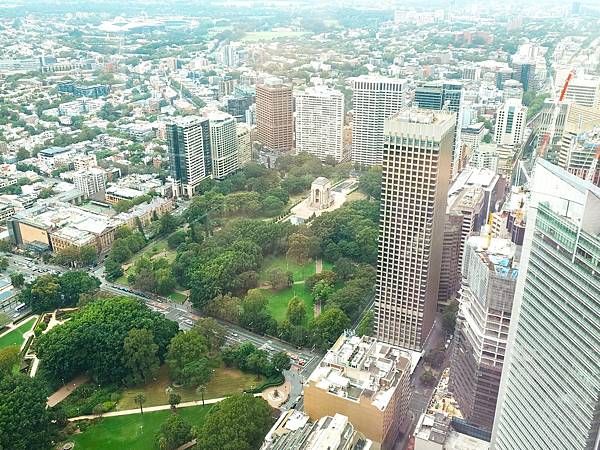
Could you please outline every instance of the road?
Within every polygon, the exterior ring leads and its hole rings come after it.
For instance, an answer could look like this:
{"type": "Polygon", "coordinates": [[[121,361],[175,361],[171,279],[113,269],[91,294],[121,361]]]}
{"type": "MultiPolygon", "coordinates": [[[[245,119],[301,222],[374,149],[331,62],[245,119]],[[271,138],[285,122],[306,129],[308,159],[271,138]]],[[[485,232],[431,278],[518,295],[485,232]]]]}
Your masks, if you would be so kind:
{"type": "MultiPolygon", "coordinates": [[[[413,388],[410,402],[409,402],[407,422],[403,423],[403,429],[407,430],[396,442],[393,450],[404,450],[408,443],[409,438],[413,433],[420,416],[426,409],[434,392],[435,386],[431,387],[423,385],[420,381],[420,376],[425,370],[422,358],[417,365],[411,377],[412,388],[413,388]]],[[[427,353],[428,350],[436,348],[443,343],[446,337],[441,325],[441,316],[439,313],[429,338],[427,341],[423,354],[427,353]]],[[[447,367],[447,361],[451,353],[450,349],[446,350],[444,365],[443,363],[442,367],[447,367]]]]}

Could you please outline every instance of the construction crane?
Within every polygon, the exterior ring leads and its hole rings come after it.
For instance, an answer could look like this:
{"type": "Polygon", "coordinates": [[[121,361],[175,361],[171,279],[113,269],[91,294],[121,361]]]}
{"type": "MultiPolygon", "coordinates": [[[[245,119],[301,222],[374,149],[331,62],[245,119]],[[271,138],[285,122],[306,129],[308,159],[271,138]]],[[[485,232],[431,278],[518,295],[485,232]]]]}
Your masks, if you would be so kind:
{"type": "Polygon", "coordinates": [[[563,101],[569,84],[574,75],[574,70],[571,70],[568,74],[565,81],[563,86],[557,98],[555,98],[554,103],[553,109],[550,122],[550,126],[549,130],[545,133],[539,153],[539,156],[543,157],[551,140],[553,139],[554,134],[556,130],[556,125],[561,108],[561,105],[563,101]]]}
{"type": "Polygon", "coordinates": [[[593,181],[600,156],[600,145],[596,146],[596,151],[595,156],[591,164],[585,179],[587,180],[585,181],[593,182],[593,181]]]}

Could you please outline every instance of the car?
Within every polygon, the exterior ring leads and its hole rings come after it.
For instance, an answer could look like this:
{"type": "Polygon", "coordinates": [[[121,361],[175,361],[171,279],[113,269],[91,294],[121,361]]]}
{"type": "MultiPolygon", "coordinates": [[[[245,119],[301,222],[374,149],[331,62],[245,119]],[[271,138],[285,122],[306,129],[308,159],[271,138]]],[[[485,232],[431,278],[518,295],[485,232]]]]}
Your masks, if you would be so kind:
{"type": "Polygon", "coordinates": [[[232,331],[231,336],[236,337],[240,336],[239,335],[238,333],[234,332],[233,333],[232,331]]]}
{"type": "Polygon", "coordinates": [[[300,366],[304,366],[306,363],[306,361],[302,359],[300,359],[299,358],[298,363],[300,366]]]}

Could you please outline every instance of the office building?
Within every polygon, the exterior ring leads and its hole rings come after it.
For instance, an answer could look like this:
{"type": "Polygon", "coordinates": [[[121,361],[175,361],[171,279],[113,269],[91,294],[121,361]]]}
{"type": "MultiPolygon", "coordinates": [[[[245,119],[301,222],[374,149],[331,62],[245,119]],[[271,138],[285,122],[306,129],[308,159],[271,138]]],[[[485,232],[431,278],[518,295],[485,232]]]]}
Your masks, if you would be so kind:
{"type": "Polygon", "coordinates": [[[527,120],[527,107],[523,106],[520,100],[516,99],[509,99],[497,110],[494,137],[495,142],[500,145],[511,145],[517,147],[523,143],[524,136],[527,120]]]}
{"type": "Polygon", "coordinates": [[[309,417],[302,412],[292,409],[283,412],[277,421],[266,436],[261,450],[374,450],[373,442],[355,429],[346,416],[337,413],[333,416],[325,416],[314,422],[310,422],[309,417]]]}
{"type": "Polygon", "coordinates": [[[480,143],[477,149],[472,152],[468,163],[468,167],[473,168],[486,169],[491,170],[496,173],[498,173],[499,161],[499,154],[497,145],[492,143],[488,144],[480,143]]]}
{"type": "Polygon", "coordinates": [[[197,185],[203,180],[210,176],[212,172],[211,161],[210,136],[209,122],[208,118],[202,118],[197,116],[176,117],[166,125],[171,169],[171,175],[178,186],[178,195],[189,197],[193,196],[197,185]]]}
{"type": "Polygon", "coordinates": [[[315,156],[322,160],[333,158],[337,163],[344,158],[343,134],[344,114],[344,97],[341,92],[321,86],[307,88],[305,91],[295,94],[295,143],[296,153],[305,152],[315,156]]]}
{"type": "Polygon", "coordinates": [[[353,116],[352,139],[352,161],[355,165],[364,166],[381,165],[383,157],[383,136],[385,120],[406,106],[408,93],[406,80],[376,76],[368,76],[364,75],[351,80],[351,88],[353,92],[353,116]]]}
{"type": "Polygon", "coordinates": [[[516,287],[509,336],[492,437],[492,448],[496,450],[516,450],[539,448],[554,450],[596,450],[599,442],[600,396],[600,315],[600,189],[538,157],[530,187],[531,195],[519,274],[516,287]]]}
{"type": "Polygon", "coordinates": [[[522,85],[519,81],[510,79],[505,81],[502,86],[502,96],[505,101],[509,99],[515,99],[522,100],[524,91],[522,85]]]}
{"type": "Polygon", "coordinates": [[[212,177],[216,179],[222,179],[239,169],[239,159],[236,126],[236,121],[232,116],[226,113],[218,111],[211,111],[207,116],[209,120],[212,177]]]}
{"type": "Polygon", "coordinates": [[[385,141],[383,159],[381,209],[375,313],[375,331],[379,339],[398,346],[418,351],[422,349],[433,324],[437,304],[444,226],[450,170],[450,163],[456,118],[452,112],[406,108],[385,121],[385,141]]]}
{"type": "Polygon", "coordinates": [[[313,422],[327,416],[343,413],[357,430],[385,450],[393,448],[401,424],[407,412],[410,392],[411,355],[405,351],[367,336],[359,337],[344,333],[335,343],[309,377],[304,386],[304,409],[313,422]]]}
{"type": "Polygon", "coordinates": [[[482,142],[487,132],[483,122],[479,122],[462,127],[460,139],[461,139],[461,144],[468,146],[471,151],[471,153],[477,150],[479,146],[482,142]]]}
{"type": "Polygon", "coordinates": [[[280,80],[275,78],[270,78],[263,84],[257,85],[256,90],[256,114],[257,140],[265,146],[268,150],[284,152],[292,149],[293,145],[293,105],[292,86],[285,84],[280,80]]]}
{"type": "MultiPolygon", "coordinates": [[[[600,108],[600,77],[591,75],[580,75],[578,74],[570,80],[565,93],[565,100],[570,101],[581,106],[591,108],[600,108]]],[[[558,86],[562,86],[564,82],[561,77],[562,84],[558,86]]],[[[566,79],[566,74],[562,74],[566,79]]]]}
{"type": "Polygon", "coordinates": [[[415,95],[413,103],[416,107],[438,111],[447,110],[456,113],[455,136],[455,140],[453,146],[451,162],[452,178],[456,176],[460,170],[461,148],[461,135],[462,115],[461,106],[463,94],[463,87],[461,83],[457,82],[443,81],[440,80],[431,82],[424,82],[417,86],[415,90],[415,95]]]}
{"type": "Polygon", "coordinates": [[[532,90],[536,89],[536,81],[535,77],[536,67],[536,63],[528,59],[513,59],[512,65],[513,71],[513,79],[521,83],[523,87],[524,91],[532,90]]]}
{"type": "Polygon", "coordinates": [[[484,232],[481,236],[470,236],[466,244],[462,269],[462,287],[459,310],[455,332],[454,350],[451,360],[449,386],[464,418],[468,423],[491,431],[493,423],[502,369],[505,356],[520,255],[520,248],[509,240],[497,238],[484,232]]]}
{"type": "Polygon", "coordinates": [[[80,191],[88,198],[93,197],[99,193],[104,193],[106,186],[106,174],[103,169],[95,168],[89,168],[91,169],[77,171],[73,176],[73,181],[76,188],[80,191]]]}

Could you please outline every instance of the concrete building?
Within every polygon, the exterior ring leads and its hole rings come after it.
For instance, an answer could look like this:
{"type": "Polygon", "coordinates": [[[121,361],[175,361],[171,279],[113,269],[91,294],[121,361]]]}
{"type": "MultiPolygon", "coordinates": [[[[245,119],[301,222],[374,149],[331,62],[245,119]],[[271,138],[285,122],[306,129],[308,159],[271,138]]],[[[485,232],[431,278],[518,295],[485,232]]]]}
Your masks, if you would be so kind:
{"type": "Polygon", "coordinates": [[[471,153],[475,152],[479,147],[482,142],[484,137],[487,133],[487,129],[485,127],[483,122],[477,122],[479,123],[471,124],[462,128],[460,137],[462,145],[467,145],[471,151],[471,153]]]}
{"type": "Polygon", "coordinates": [[[472,152],[469,161],[467,165],[469,168],[486,169],[490,170],[498,174],[499,162],[499,158],[500,158],[497,145],[492,143],[488,144],[482,143],[479,144],[477,149],[472,152]]]}
{"type": "Polygon", "coordinates": [[[422,349],[433,324],[437,305],[444,225],[450,172],[450,161],[454,139],[455,114],[445,111],[438,112],[408,107],[385,121],[385,142],[383,159],[380,232],[379,237],[377,287],[375,306],[375,329],[378,339],[406,348],[418,351],[422,349]]]}
{"type": "Polygon", "coordinates": [[[189,197],[193,195],[198,184],[212,174],[209,123],[209,119],[196,116],[175,117],[172,122],[167,124],[167,138],[171,168],[171,175],[178,185],[179,192],[176,194],[189,197]]]}
{"type": "Polygon", "coordinates": [[[415,90],[415,95],[413,103],[416,107],[438,111],[445,110],[456,113],[455,136],[452,153],[451,163],[452,179],[460,172],[462,111],[461,107],[463,96],[463,85],[459,82],[454,82],[439,80],[430,82],[423,82],[418,85],[415,90]]]}
{"type": "Polygon", "coordinates": [[[500,145],[506,145],[519,146],[523,141],[527,120],[527,107],[523,106],[520,100],[516,99],[509,99],[497,110],[494,137],[495,142],[500,145]]]}
{"type": "Polygon", "coordinates": [[[490,442],[453,430],[451,418],[443,413],[439,412],[435,414],[422,414],[417,424],[414,434],[414,446],[413,450],[490,450],[490,442]]]}
{"type": "Polygon", "coordinates": [[[210,141],[212,177],[216,179],[222,179],[238,170],[240,166],[239,160],[236,125],[235,119],[229,114],[218,111],[212,111],[206,116],[209,118],[210,136],[210,141]]]}
{"type": "Polygon", "coordinates": [[[292,86],[284,83],[280,80],[276,78],[267,79],[265,83],[256,86],[256,116],[257,140],[265,146],[268,150],[285,152],[291,150],[293,146],[293,127],[294,123],[293,114],[293,103],[292,86]]]}
{"type": "Polygon", "coordinates": [[[73,178],[73,182],[78,190],[82,192],[87,198],[93,197],[100,193],[104,193],[106,186],[106,182],[107,178],[104,170],[97,168],[92,168],[85,170],[80,170],[74,173],[73,178]]]}
{"type": "Polygon", "coordinates": [[[534,170],[530,190],[531,194],[519,276],[517,282],[507,347],[492,437],[492,448],[496,450],[519,450],[530,448],[585,450],[597,450],[600,439],[598,422],[600,415],[600,330],[599,322],[600,296],[600,189],[538,157],[534,170]]]}
{"type": "Polygon", "coordinates": [[[569,83],[565,95],[565,100],[570,101],[583,107],[596,108],[600,108],[600,77],[591,75],[585,75],[576,75],[569,83]]]}
{"type": "Polygon", "coordinates": [[[406,106],[408,92],[406,80],[376,76],[368,76],[364,75],[351,80],[351,88],[353,92],[352,160],[353,163],[362,166],[382,165],[383,157],[383,136],[385,120],[406,106]]]}
{"type": "Polygon", "coordinates": [[[295,144],[296,152],[305,152],[316,156],[322,160],[332,158],[338,162],[344,159],[343,133],[344,117],[344,97],[341,92],[321,86],[307,88],[305,91],[295,94],[295,144]]]}
{"type": "Polygon", "coordinates": [[[513,301],[519,265],[520,247],[509,240],[492,237],[491,234],[484,233],[478,236],[471,236],[466,243],[462,268],[462,286],[459,311],[455,333],[454,350],[451,360],[449,383],[451,392],[458,403],[461,412],[468,423],[491,431],[493,423],[502,369],[505,356],[513,301]]]}
{"type": "Polygon", "coordinates": [[[237,142],[238,150],[238,163],[240,168],[252,161],[252,129],[250,126],[243,123],[238,123],[236,127],[237,142]]]}
{"type": "Polygon", "coordinates": [[[505,101],[512,99],[516,99],[522,101],[524,91],[523,86],[519,81],[510,79],[512,80],[506,80],[502,85],[502,96],[505,101]]]}
{"type": "Polygon", "coordinates": [[[74,170],[79,171],[85,170],[97,167],[97,159],[95,154],[78,154],[73,158],[74,170]]]}
{"type": "Polygon", "coordinates": [[[411,362],[409,353],[398,348],[366,336],[361,337],[344,334],[339,338],[307,380],[304,386],[304,408],[312,421],[339,413],[347,417],[357,430],[376,443],[381,445],[384,450],[393,448],[401,424],[407,412],[410,395],[410,385],[411,362]]]}
{"type": "Polygon", "coordinates": [[[323,417],[316,421],[310,422],[309,417],[302,412],[292,409],[283,412],[280,417],[266,436],[261,450],[375,450],[379,447],[361,433],[357,431],[346,416],[339,414],[323,417]]]}

